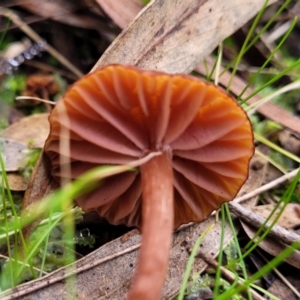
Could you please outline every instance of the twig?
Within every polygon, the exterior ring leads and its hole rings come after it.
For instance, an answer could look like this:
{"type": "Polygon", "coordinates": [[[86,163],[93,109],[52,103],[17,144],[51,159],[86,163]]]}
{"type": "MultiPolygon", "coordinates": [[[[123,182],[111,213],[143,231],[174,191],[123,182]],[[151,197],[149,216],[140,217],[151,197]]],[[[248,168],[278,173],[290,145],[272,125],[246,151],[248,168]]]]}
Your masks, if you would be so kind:
{"type": "MultiPolygon", "coordinates": [[[[26,34],[33,40],[36,42],[40,42],[45,40],[40,36],[29,26],[24,22],[21,19],[18,15],[11,10],[7,9],[3,7],[0,7],[0,15],[2,15],[10,19],[15,24],[26,34]]],[[[42,48],[48,52],[67,68],[72,72],[79,78],[83,76],[83,73],[78,69],[68,60],[63,56],[54,48],[45,42],[42,48]]]]}
{"type": "MultiPolygon", "coordinates": [[[[232,202],[228,204],[231,212],[235,214],[244,221],[253,226],[256,228],[258,228],[264,223],[266,219],[245,208],[239,204],[237,203],[232,202]]],[[[287,230],[280,226],[275,224],[269,233],[270,236],[274,237],[278,240],[282,241],[284,243],[290,245],[296,241],[300,240],[300,236],[297,234],[288,230],[287,230]]],[[[267,223],[266,228],[268,228],[270,224],[270,223],[271,222],[267,223]]]]}
{"type": "Polygon", "coordinates": [[[54,105],[56,105],[56,102],[49,100],[44,99],[36,97],[28,96],[19,96],[15,97],[15,100],[34,100],[49,104],[54,105]]]}

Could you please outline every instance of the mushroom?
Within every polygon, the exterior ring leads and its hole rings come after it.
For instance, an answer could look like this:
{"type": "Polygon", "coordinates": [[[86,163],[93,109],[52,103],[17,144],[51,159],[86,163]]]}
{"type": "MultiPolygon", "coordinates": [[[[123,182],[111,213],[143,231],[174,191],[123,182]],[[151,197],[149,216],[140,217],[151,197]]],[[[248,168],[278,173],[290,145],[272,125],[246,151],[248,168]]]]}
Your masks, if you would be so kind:
{"type": "Polygon", "coordinates": [[[45,151],[52,161],[52,174],[58,182],[67,177],[72,180],[91,168],[101,165],[115,165],[128,163],[135,159],[145,157],[150,153],[158,151],[162,154],[153,157],[134,171],[127,172],[110,177],[101,182],[93,191],[75,200],[84,211],[95,211],[113,224],[124,224],[141,228],[142,241],[137,268],[126,299],[159,299],[166,274],[173,229],[184,223],[201,221],[206,218],[223,203],[233,199],[247,178],[249,165],[254,150],[252,128],[247,115],[234,99],[218,87],[194,77],[186,75],[172,75],[154,71],[145,71],[132,66],[110,65],[85,76],[72,86],[56,106],[50,116],[51,131],[45,145],[45,151]],[[69,139],[70,151],[64,151],[60,144],[65,138],[69,139]],[[65,172],[66,168],[60,162],[65,160],[60,158],[69,158],[70,172],[65,172]]]}

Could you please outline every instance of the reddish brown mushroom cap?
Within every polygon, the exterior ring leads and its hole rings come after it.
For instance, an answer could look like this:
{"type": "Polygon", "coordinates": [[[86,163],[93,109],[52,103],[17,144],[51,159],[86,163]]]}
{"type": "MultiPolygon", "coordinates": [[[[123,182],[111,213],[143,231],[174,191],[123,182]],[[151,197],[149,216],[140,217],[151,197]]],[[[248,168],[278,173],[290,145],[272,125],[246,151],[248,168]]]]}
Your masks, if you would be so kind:
{"type": "MultiPolygon", "coordinates": [[[[145,71],[132,67],[112,64],[82,78],[70,88],[54,109],[50,117],[51,131],[44,148],[53,163],[52,174],[57,181],[69,176],[60,165],[60,155],[68,155],[68,152],[60,153],[59,140],[68,137],[63,135],[69,131],[70,143],[71,179],[75,178],[91,168],[101,165],[125,164],[142,157],[153,151],[161,150],[169,155],[172,160],[174,179],[174,226],[193,221],[197,222],[206,218],[214,210],[219,208],[222,203],[233,199],[245,181],[248,175],[249,162],[254,150],[251,124],[246,114],[234,99],[217,87],[194,77],[185,75],[171,75],[153,71],[145,71]]],[[[96,211],[114,225],[123,223],[129,226],[141,226],[141,200],[142,188],[140,172],[136,171],[120,174],[106,179],[92,192],[75,200],[86,211],[96,211]]]]}

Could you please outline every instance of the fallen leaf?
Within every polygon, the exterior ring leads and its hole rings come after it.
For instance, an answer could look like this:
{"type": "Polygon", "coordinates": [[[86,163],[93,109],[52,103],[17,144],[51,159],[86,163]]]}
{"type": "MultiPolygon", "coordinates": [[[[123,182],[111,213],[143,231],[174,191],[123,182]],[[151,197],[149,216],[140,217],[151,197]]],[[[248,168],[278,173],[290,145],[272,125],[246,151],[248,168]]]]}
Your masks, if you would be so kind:
{"type": "MultiPolygon", "coordinates": [[[[5,167],[5,171],[8,172],[12,171],[16,171],[22,167],[24,166],[25,162],[26,155],[24,152],[25,149],[27,149],[26,145],[17,141],[5,138],[0,138],[0,150],[5,167]]],[[[0,171],[2,170],[0,165],[0,171]]]]}
{"type": "MultiPolygon", "coordinates": [[[[264,279],[268,291],[280,299],[289,300],[294,300],[298,299],[290,288],[282,281],[283,280],[276,275],[276,271],[265,274],[262,278],[264,279]]],[[[266,263],[267,259],[261,251],[250,252],[249,257],[257,270],[263,268],[266,263]]],[[[291,272],[291,267],[286,268],[291,275],[282,274],[285,278],[287,280],[295,287],[297,286],[300,279],[300,274],[296,272],[291,272]],[[291,282],[294,281],[294,284],[291,282]]]]}
{"type": "Polygon", "coordinates": [[[289,130],[287,129],[285,129],[280,132],[279,131],[278,137],[279,141],[283,148],[296,155],[299,155],[300,153],[300,139],[289,130]]]}
{"type": "MultiPolygon", "coordinates": [[[[18,173],[12,172],[14,173],[8,173],[6,174],[8,182],[9,188],[12,191],[16,191],[21,192],[25,191],[27,187],[27,183],[25,183],[22,176],[18,173]]],[[[2,177],[0,174],[0,182],[2,181],[2,177]]]]}
{"type": "MultiPolygon", "coordinates": [[[[234,32],[252,18],[261,8],[265,1],[259,0],[248,1],[232,0],[225,1],[221,0],[200,1],[198,0],[157,0],[150,2],[147,6],[136,18],[123,33],[119,35],[94,66],[93,70],[105,65],[115,63],[134,65],[147,69],[154,69],[171,73],[186,73],[192,71],[194,67],[215,49],[219,43],[234,32]]],[[[272,0],[267,3],[270,4],[276,2],[276,0],[272,0]]]]}
{"type": "Polygon", "coordinates": [[[280,299],[289,300],[295,300],[300,298],[300,284],[299,286],[300,278],[300,272],[296,272],[290,268],[286,269],[288,270],[282,270],[282,275],[285,277],[280,279],[278,276],[276,281],[280,280],[281,284],[280,283],[281,287],[279,287],[279,284],[275,284],[269,287],[268,291],[276,296],[280,299]],[[289,287],[292,286],[294,290],[293,292],[291,288],[289,287]],[[294,292],[298,291],[298,293],[297,294],[294,292]],[[288,283],[290,286],[286,285],[288,283]],[[279,291],[283,293],[280,294],[279,291]],[[285,287],[282,286],[285,285],[285,287]]]}
{"type": "MultiPolygon", "coordinates": [[[[278,220],[276,224],[281,226],[287,229],[292,229],[300,225],[300,214],[299,216],[300,208],[300,204],[296,203],[288,203],[283,212],[278,220]]],[[[253,208],[252,211],[261,216],[265,218],[269,217],[270,213],[271,213],[275,206],[275,204],[268,204],[266,205],[260,205],[253,208]]],[[[270,220],[273,221],[276,217],[278,214],[280,207],[273,215],[270,220]]]]}
{"type": "MultiPolygon", "coordinates": [[[[268,253],[275,257],[279,255],[282,251],[289,247],[289,246],[282,242],[269,237],[267,237],[259,243],[259,247],[268,253]]],[[[300,269],[300,252],[299,250],[295,250],[292,255],[288,257],[285,261],[286,262],[291,265],[299,269],[300,269]]],[[[250,239],[252,239],[257,231],[257,229],[256,229],[245,222],[241,221],[243,228],[250,239]]]]}
{"type": "MultiPolygon", "coordinates": [[[[268,289],[268,292],[275,296],[279,299],[290,300],[295,300],[299,299],[293,292],[286,284],[286,283],[281,280],[280,278],[276,278],[276,279],[271,285],[268,289]]],[[[300,279],[296,272],[294,272],[294,277],[299,280],[300,279]]],[[[296,281],[294,287],[297,287],[299,283],[299,281],[296,281]]],[[[292,279],[292,277],[288,279],[285,277],[286,280],[289,281],[289,279],[292,279]]]]}
{"type": "Polygon", "coordinates": [[[23,118],[19,121],[14,123],[8,127],[2,132],[2,136],[6,138],[10,138],[28,145],[29,143],[31,148],[42,148],[50,130],[48,119],[48,114],[44,113],[45,114],[36,114],[23,118]]]}

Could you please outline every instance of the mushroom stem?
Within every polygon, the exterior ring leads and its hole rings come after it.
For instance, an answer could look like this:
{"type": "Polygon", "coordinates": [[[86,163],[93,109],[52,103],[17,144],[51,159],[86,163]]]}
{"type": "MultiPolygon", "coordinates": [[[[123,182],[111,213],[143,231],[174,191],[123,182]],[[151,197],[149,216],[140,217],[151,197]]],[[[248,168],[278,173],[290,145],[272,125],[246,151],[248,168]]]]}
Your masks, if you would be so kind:
{"type": "Polygon", "coordinates": [[[142,243],[139,255],[138,265],[134,276],[132,285],[127,296],[127,300],[156,300],[161,298],[161,293],[165,278],[168,266],[168,261],[174,223],[173,192],[173,176],[171,158],[168,153],[163,153],[162,155],[154,157],[143,165],[141,167],[141,172],[143,189],[142,212],[142,243]]]}

